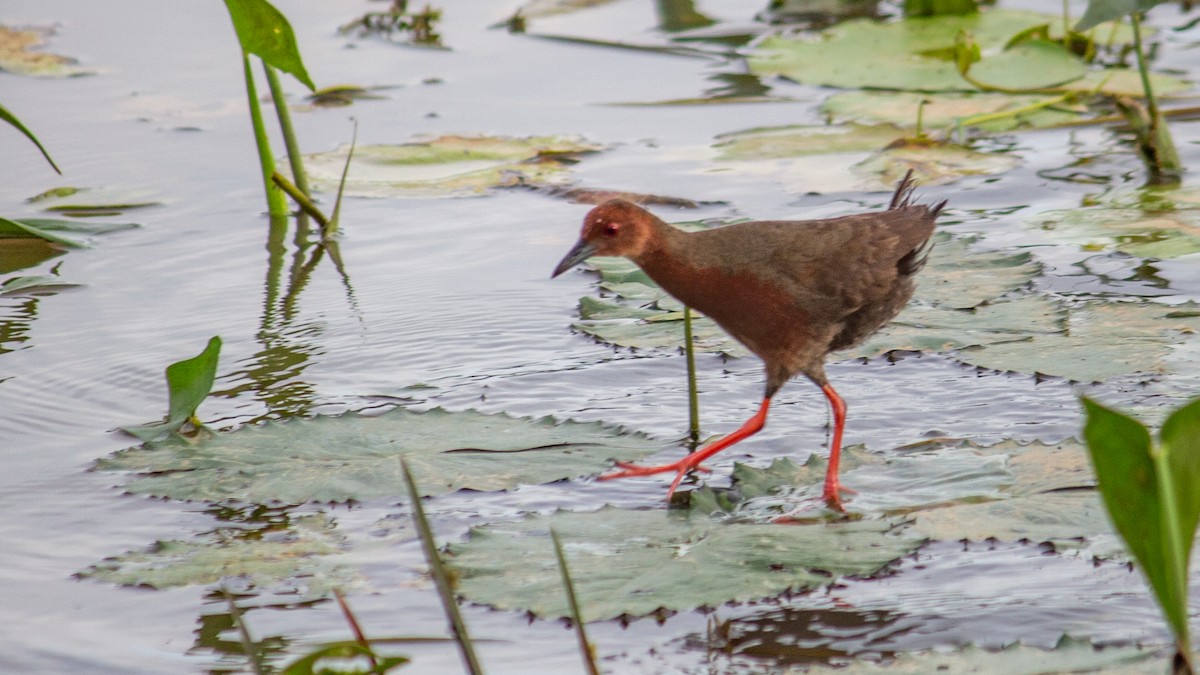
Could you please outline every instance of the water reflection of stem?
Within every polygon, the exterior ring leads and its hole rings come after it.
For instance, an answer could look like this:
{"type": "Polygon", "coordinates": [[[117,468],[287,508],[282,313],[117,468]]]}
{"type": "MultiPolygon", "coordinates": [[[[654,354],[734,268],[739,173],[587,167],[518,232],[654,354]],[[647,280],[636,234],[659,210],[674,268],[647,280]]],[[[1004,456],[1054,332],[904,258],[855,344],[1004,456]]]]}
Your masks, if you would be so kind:
{"type": "Polygon", "coordinates": [[[685,349],[687,368],[689,407],[689,439],[694,449],[695,445],[699,443],[700,437],[700,425],[698,403],[698,393],[696,381],[695,355],[692,326],[692,315],[690,307],[685,306],[684,313],[685,349]]]}
{"type": "Polygon", "coordinates": [[[220,590],[228,604],[231,617],[239,632],[239,638],[248,660],[255,675],[264,675],[265,671],[259,654],[254,645],[240,609],[236,605],[233,595],[222,584],[220,590]]]}
{"type": "Polygon", "coordinates": [[[267,136],[251,68],[249,54],[243,51],[244,75],[252,125],[257,146],[269,213],[273,216],[286,216],[288,212],[287,203],[283,192],[272,182],[271,177],[275,170],[274,159],[267,136]]]}

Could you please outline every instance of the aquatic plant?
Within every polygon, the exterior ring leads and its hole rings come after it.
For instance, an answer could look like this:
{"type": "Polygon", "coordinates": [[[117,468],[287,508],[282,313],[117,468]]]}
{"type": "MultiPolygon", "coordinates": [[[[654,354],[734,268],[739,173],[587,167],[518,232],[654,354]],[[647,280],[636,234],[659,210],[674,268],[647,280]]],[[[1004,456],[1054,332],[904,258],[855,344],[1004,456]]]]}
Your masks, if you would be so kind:
{"type": "Polygon", "coordinates": [[[1085,397],[1083,403],[1087,416],[1084,433],[1104,503],[1114,526],[1137,561],[1176,639],[1172,673],[1193,673],[1188,624],[1188,570],[1194,537],[1200,518],[1200,493],[1195,489],[1200,477],[1200,400],[1195,400],[1177,410],[1166,419],[1156,441],[1139,421],[1103,406],[1085,397]]]}

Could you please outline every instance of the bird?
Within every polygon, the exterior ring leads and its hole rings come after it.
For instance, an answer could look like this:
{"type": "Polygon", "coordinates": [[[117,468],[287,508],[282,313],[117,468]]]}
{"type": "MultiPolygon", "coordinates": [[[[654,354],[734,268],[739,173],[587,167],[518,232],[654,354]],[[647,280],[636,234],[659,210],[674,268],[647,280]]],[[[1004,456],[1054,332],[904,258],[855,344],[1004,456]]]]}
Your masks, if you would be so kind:
{"type": "Polygon", "coordinates": [[[713,455],[759,432],[764,427],[772,399],[793,376],[802,375],[822,390],[832,410],[833,428],[822,498],[829,507],[843,512],[842,493],[854,492],[839,482],[839,459],[848,406],[827,379],[824,365],[827,354],[856,345],[888,323],[905,307],[914,292],[915,277],[927,262],[936,220],[947,203],[914,204],[915,183],[911,169],[900,181],[886,210],[818,220],[749,221],[687,233],[628,201],[613,198],[591,209],[584,218],[580,238],[552,271],[552,279],[593,256],[618,256],[631,260],[668,293],[687,306],[707,316],[764,362],[766,387],[757,412],[733,432],[675,462],[650,467],[617,461],[616,472],[599,476],[603,480],[676,472],[667,495],[669,500],[684,477],[713,455]]]}

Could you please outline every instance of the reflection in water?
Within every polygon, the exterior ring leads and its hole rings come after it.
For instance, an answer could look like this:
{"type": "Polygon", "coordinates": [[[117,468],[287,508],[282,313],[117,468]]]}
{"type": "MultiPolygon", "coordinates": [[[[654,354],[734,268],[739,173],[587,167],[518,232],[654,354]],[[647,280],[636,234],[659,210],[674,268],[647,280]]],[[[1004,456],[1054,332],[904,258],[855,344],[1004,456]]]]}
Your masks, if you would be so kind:
{"type": "Polygon", "coordinates": [[[271,219],[267,244],[268,263],[264,289],[264,306],[256,338],[261,347],[242,367],[229,376],[240,384],[213,394],[232,398],[249,391],[268,411],[253,420],[307,415],[314,405],[315,387],[301,378],[314,357],[324,354],[318,340],[323,331],[319,321],[297,321],[300,297],[317,266],[327,252],[340,275],[351,307],[357,308],[352,286],[342,262],[336,241],[317,243],[311,241],[307,218],[299,217],[292,241],[293,250],[286,289],[282,286],[287,250],[288,219],[276,218],[271,219]]]}
{"type": "Polygon", "coordinates": [[[743,98],[765,96],[769,94],[771,88],[763,83],[759,77],[753,74],[735,73],[718,73],[708,77],[710,81],[719,82],[720,86],[706,89],[704,93],[705,98],[743,98]]]}
{"type": "Polygon", "coordinates": [[[29,340],[30,325],[37,316],[38,298],[20,298],[18,299],[4,299],[4,303],[0,305],[0,354],[24,348],[23,343],[29,340]]]}
{"type": "MultiPolygon", "coordinates": [[[[900,614],[888,611],[783,608],[746,617],[716,623],[709,631],[707,648],[731,656],[747,657],[764,663],[785,665],[824,664],[837,657],[854,657],[863,653],[864,646],[880,635],[903,629],[894,626],[900,614]]],[[[889,656],[890,652],[873,652],[879,656],[889,656]]]]}
{"type": "Polygon", "coordinates": [[[270,636],[257,640],[250,638],[235,639],[227,636],[242,635],[232,612],[237,611],[240,619],[255,609],[232,609],[230,603],[237,602],[237,596],[227,597],[220,591],[210,594],[206,600],[208,604],[226,608],[222,612],[200,615],[195,641],[188,653],[194,655],[216,656],[218,662],[208,666],[205,672],[212,674],[238,672],[246,672],[247,658],[247,642],[250,649],[249,659],[262,668],[262,664],[283,658],[291,641],[279,636],[270,636]]]}

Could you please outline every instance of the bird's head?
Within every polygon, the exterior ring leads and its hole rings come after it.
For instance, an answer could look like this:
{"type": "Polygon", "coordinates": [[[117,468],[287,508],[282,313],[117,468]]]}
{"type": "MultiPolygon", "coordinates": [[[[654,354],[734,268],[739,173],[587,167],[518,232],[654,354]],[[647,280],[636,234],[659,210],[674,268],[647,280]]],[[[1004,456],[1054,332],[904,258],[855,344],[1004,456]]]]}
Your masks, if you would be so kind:
{"type": "Polygon", "coordinates": [[[614,199],[593,208],[584,219],[580,238],[554,270],[552,279],[592,256],[616,256],[635,259],[647,249],[656,217],[645,210],[627,201],[614,199]]]}

